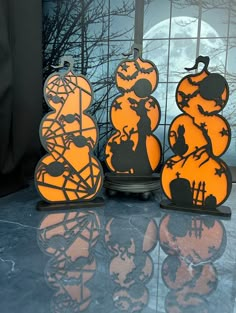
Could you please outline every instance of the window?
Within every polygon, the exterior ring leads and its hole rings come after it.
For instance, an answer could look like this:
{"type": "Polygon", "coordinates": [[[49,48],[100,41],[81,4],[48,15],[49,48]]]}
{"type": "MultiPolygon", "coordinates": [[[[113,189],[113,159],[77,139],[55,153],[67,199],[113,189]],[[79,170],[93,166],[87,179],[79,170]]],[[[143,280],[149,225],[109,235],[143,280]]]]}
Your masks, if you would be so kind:
{"type": "MultiPolygon", "coordinates": [[[[220,73],[227,79],[230,90],[230,95],[228,103],[222,113],[230,124],[232,133],[231,145],[222,158],[230,165],[235,165],[236,145],[236,64],[235,60],[236,50],[236,3],[232,0],[172,0],[168,1],[150,0],[145,4],[143,56],[156,64],[159,72],[159,84],[154,94],[161,107],[162,115],[161,122],[155,133],[162,142],[165,160],[172,153],[168,144],[168,128],[174,117],[181,113],[175,102],[175,92],[178,81],[188,73],[184,68],[193,66],[195,60],[198,55],[207,55],[211,58],[209,71],[220,73]]],[[[133,44],[134,24],[134,1],[112,0],[44,0],[44,30],[43,34],[44,72],[46,78],[52,71],[50,65],[59,63],[61,55],[73,55],[75,62],[75,71],[86,75],[92,83],[94,92],[94,103],[91,110],[97,120],[100,136],[100,140],[97,153],[102,160],[104,156],[104,143],[106,138],[110,136],[112,130],[109,120],[109,111],[111,103],[118,91],[114,84],[114,72],[118,64],[124,57],[121,53],[127,53],[133,44]]]]}

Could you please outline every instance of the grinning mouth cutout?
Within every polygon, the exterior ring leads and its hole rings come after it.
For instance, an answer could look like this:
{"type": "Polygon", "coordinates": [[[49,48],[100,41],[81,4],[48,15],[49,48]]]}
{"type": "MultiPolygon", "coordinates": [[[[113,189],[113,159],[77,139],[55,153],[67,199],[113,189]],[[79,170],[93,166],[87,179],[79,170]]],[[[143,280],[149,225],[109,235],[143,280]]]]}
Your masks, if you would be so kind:
{"type": "Polygon", "coordinates": [[[220,109],[218,110],[213,111],[211,112],[205,111],[201,105],[199,103],[198,106],[198,110],[202,115],[207,116],[213,116],[219,113],[220,109]]]}

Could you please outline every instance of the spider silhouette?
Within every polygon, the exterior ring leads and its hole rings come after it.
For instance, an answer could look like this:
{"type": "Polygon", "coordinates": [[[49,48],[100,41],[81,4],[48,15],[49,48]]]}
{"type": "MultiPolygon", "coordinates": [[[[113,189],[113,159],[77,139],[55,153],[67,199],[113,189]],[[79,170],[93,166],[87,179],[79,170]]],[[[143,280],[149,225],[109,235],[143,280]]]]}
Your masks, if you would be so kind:
{"type": "Polygon", "coordinates": [[[49,174],[50,176],[57,177],[61,176],[63,173],[67,171],[69,175],[69,176],[73,177],[71,167],[63,162],[55,161],[52,162],[48,164],[46,164],[43,163],[38,167],[36,176],[38,181],[41,177],[43,182],[44,182],[44,178],[46,174],[49,174]]]}
{"type": "Polygon", "coordinates": [[[75,136],[74,134],[69,134],[68,136],[67,134],[65,141],[67,149],[69,149],[72,142],[75,146],[81,148],[87,146],[88,146],[90,150],[94,147],[95,144],[93,139],[90,137],[87,138],[82,135],[75,136]]]}

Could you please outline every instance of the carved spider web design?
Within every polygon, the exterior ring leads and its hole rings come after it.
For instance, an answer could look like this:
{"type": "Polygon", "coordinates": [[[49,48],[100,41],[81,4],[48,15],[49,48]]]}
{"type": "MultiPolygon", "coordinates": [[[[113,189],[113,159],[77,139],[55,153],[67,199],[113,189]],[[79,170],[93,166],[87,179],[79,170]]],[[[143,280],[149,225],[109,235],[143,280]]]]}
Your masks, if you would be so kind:
{"type": "Polygon", "coordinates": [[[36,179],[36,183],[39,191],[46,201],[61,202],[77,201],[93,199],[101,187],[103,178],[101,165],[97,159],[92,155],[92,151],[96,143],[97,137],[97,128],[95,123],[91,117],[85,113],[87,107],[91,105],[93,99],[92,90],[90,85],[86,78],[81,75],[77,76],[72,72],[65,71],[53,74],[49,77],[44,86],[45,98],[54,110],[48,113],[43,120],[40,127],[40,136],[42,144],[49,153],[41,162],[37,167],[35,175],[36,179]]]}
{"type": "Polygon", "coordinates": [[[94,257],[92,249],[96,244],[100,234],[100,221],[98,215],[91,210],[86,212],[77,212],[54,214],[48,215],[42,222],[39,228],[37,239],[39,246],[43,252],[51,256],[45,270],[45,278],[51,288],[56,289],[54,296],[51,303],[52,312],[56,313],[67,312],[71,312],[75,313],[84,311],[88,307],[92,300],[91,293],[87,285],[94,275],[96,270],[96,261],[94,257]]]}
{"type": "Polygon", "coordinates": [[[41,136],[41,141],[44,147],[50,152],[52,152],[56,150],[62,155],[64,154],[66,148],[65,147],[65,142],[64,138],[65,132],[64,128],[59,122],[54,119],[48,119],[45,121],[51,124],[51,125],[42,125],[42,133],[46,135],[41,136]],[[55,128],[53,129],[51,129],[51,128],[53,124],[55,128]]]}
{"type": "Polygon", "coordinates": [[[78,77],[76,76],[72,73],[69,73],[65,75],[63,74],[59,75],[49,83],[46,88],[47,94],[48,96],[51,92],[54,96],[63,96],[68,97],[69,94],[74,92],[77,87],[78,89],[78,77]]]}
{"type": "Polygon", "coordinates": [[[81,135],[87,131],[96,130],[96,127],[83,127],[82,122],[83,117],[82,110],[83,112],[82,105],[82,93],[86,93],[92,98],[92,94],[87,90],[81,87],[78,82],[78,76],[76,76],[70,72],[66,75],[60,75],[48,83],[45,88],[45,98],[49,98],[49,95],[52,95],[52,101],[55,103],[62,103],[61,107],[58,111],[55,118],[52,119],[48,118],[46,120],[46,125],[42,127],[42,136],[44,141],[46,140],[49,146],[49,148],[52,152],[53,141],[54,143],[54,147],[59,146],[60,148],[60,143],[57,143],[57,138],[60,140],[62,136],[72,133],[76,133],[77,132],[81,135]],[[71,92],[74,93],[77,88],[79,91],[79,95],[78,108],[80,109],[80,113],[74,115],[78,115],[78,120],[80,117],[79,124],[79,129],[71,132],[66,132],[63,124],[59,121],[56,120],[60,115],[64,105],[71,92]]]}
{"type": "Polygon", "coordinates": [[[79,200],[80,199],[89,199],[91,194],[93,194],[101,183],[102,176],[100,170],[100,168],[95,158],[92,158],[89,154],[89,161],[87,165],[83,167],[80,171],[76,171],[75,175],[70,175],[66,177],[65,178],[64,184],[62,188],[65,196],[67,200],[70,200],[68,196],[68,192],[73,192],[79,200]],[[72,184],[76,185],[76,189],[67,187],[68,183],[72,183],[72,184]],[[86,174],[87,171],[87,176],[86,174]],[[94,173],[96,172],[97,174],[94,173]]]}
{"type": "MultiPolygon", "coordinates": [[[[40,186],[47,187],[51,188],[55,190],[61,190],[63,193],[65,201],[80,200],[84,200],[91,199],[101,184],[102,179],[102,175],[100,170],[100,166],[95,158],[94,158],[89,155],[89,161],[87,165],[86,165],[78,171],[74,169],[69,162],[64,161],[63,184],[58,186],[52,183],[52,184],[45,182],[45,176],[47,173],[45,169],[47,166],[46,162],[42,164],[45,165],[45,168],[37,168],[36,172],[38,179],[38,185],[40,186]],[[67,172],[67,175],[64,174],[67,172]]],[[[53,159],[58,160],[60,157],[55,158],[53,159]]]]}

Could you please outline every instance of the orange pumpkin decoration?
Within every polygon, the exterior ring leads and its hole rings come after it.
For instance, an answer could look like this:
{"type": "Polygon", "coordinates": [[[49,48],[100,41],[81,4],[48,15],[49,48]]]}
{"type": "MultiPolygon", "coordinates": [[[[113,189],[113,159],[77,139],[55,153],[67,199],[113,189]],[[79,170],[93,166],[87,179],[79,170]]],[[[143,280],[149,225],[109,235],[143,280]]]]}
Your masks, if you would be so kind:
{"type": "Polygon", "coordinates": [[[201,56],[197,58],[195,66],[187,70],[197,69],[199,62],[204,63],[204,67],[199,73],[188,75],[181,80],[177,87],[176,94],[176,101],[178,106],[183,113],[175,118],[170,126],[169,133],[169,144],[175,155],[171,157],[166,161],[161,174],[161,182],[163,190],[167,198],[176,206],[189,208],[193,207],[203,209],[215,210],[219,206],[226,200],[230,193],[231,189],[231,174],[225,162],[219,158],[227,149],[229,145],[231,136],[230,127],[225,118],[218,114],[226,105],[228,98],[229,90],[226,80],[220,74],[214,73],[209,73],[208,68],[209,58],[201,56]]]}
{"type": "Polygon", "coordinates": [[[168,256],[163,263],[162,268],[162,276],[163,280],[167,286],[171,291],[167,295],[165,301],[166,312],[170,313],[174,313],[179,312],[179,313],[196,311],[197,312],[208,312],[208,307],[206,299],[211,293],[215,291],[218,283],[217,276],[217,272],[215,268],[212,264],[206,264],[192,268],[181,259],[175,256],[168,256]]]}
{"type": "Polygon", "coordinates": [[[114,306],[119,310],[121,310],[124,312],[132,313],[141,312],[147,305],[149,298],[148,290],[146,287],[142,286],[138,286],[133,285],[128,289],[124,288],[120,288],[120,289],[115,291],[113,295],[114,302],[114,306]]]}
{"type": "Polygon", "coordinates": [[[86,212],[71,212],[68,214],[63,213],[57,214],[51,214],[46,217],[40,225],[37,236],[39,245],[43,252],[51,256],[51,258],[45,272],[46,279],[49,285],[56,291],[52,300],[52,304],[53,312],[64,312],[68,311],[81,312],[88,308],[92,298],[92,294],[87,284],[93,277],[96,271],[96,261],[92,253],[92,249],[97,242],[100,234],[100,220],[96,213],[91,210],[86,212]]]}
{"type": "Polygon", "coordinates": [[[207,216],[206,217],[181,215],[165,215],[160,223],[159,234],[160,244],[163,250],[169,255],[174,255],[183,257],[186,261],[194,264],[198,264],[202,262],[213,261],[219,258],[224,252],[226,244],[226,236],[224,227],[221,221],[215,219],[207,216]],[[210,248],[214,246],[214,250],[210,248]]]}
{"type": "Polygon", "coordinates": [[[112,124],[117,131],[109,140],[106,146],[106,162],[110,170],[114,173],[141,175],[151,175],[155,170],[159,164],[161,156],[161,146],[157,137],[152,133],[157,127],[160,120],[160,108],[157,100],[151,95],[157,87],[158,77],[158,71],[153,63],[139,57],[133,60],[124,60],[118,65],[116,73],[116,83],[118,90],[123,94],[115,99],[112,104],[110,114],[110,119],[112,124]]]}
{"type": "Polygon", "coordinates": [[[48,113],[43,119],[40,126],[40,138],[43,146],[49,153],[39,161],[35,171],[35,182],[37,189],[45,201],[49,202],[63,202],[84,201],[94,199],[97,194],[101,189],[103,181],[103,175],[102,168],[97,158],[92,154],[97,141],[98,134],[98,130],[94,120],[86,112],[92,101],[93,97],[92,89],[88,80],[83,75],[75,75],[71,69],[74,60],[63,58],[62,63],[59,67],[63,67],[64,62],[68,62],[70,66],[65,70],[62,69],[58,72],[49,76],[45,83],[44,87],[45,99],[53,111],[48,113]]]}
{"type": "Polygon", "coordinates": [[[105,239],[107,246],[112,253],[112,257],[110,263],[110,274],[115,285],[113,295],[114,305],[118,308],[123,308],[123,311],[130,312],[137,312],[144,308],[148,302],[148,290],[145,285],[150,281],[153,273],[153,262],[151,258],[148,254],[153,250],[157,242],[157,225],[153,219],[144,220],[143,218],[136,217],[134,218],[125,220],[116,218],[117,219],[112,218],[107,222],[105,239]],[[120,231],[121,228],[120,223],[122,223],[122,235],[120,231]]]}
{"type": "Polygon", "coordinates": [[[193,293],[200,295],[207,295],[216,289],[217,283],[217,274],[216,270],[211,263],[198,266],[194,267],[190,269],[191,266],[179,257],[175,256],[168,256],[164,261],[162,265],[162,278],[168,288],[174,290],[182,290],[182,294],[193,293]],[[196,281],[193,283],[194,279],[196,281]]]}
{"type": "Polygon", "coordinates": [[[214,261],[221,257],[225,250],[226,242],[226,235],[224,226],[222,222],[211,217],[194,215],[188,215],[166,214],[161,220],[159,230],[160,247],[168,254],[162,265],[162,279],[170,291],[167,295],[165,300],[166,312],[171,313],[181,313],[194,310],[194,312],[208,312],[208,309],[206,297],[212,293],[216,289],[218,281],[217,276],[217,272],[213,264],[214,261]]]}

